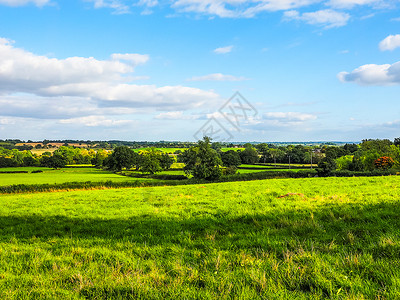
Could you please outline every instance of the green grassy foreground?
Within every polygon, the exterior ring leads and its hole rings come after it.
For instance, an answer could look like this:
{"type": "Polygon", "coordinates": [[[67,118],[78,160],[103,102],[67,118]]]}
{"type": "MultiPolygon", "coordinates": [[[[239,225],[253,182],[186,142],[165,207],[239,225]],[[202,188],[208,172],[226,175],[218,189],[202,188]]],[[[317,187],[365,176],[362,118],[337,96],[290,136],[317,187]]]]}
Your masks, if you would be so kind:
{"type": "Polygon", "coordinates": [[[0,195],[0,295],[6,299],[328,299],[399,299],[400,292],[400,177],[348,178],[275,179],[260,181],[166,187],[8,195],[0,195]]]}

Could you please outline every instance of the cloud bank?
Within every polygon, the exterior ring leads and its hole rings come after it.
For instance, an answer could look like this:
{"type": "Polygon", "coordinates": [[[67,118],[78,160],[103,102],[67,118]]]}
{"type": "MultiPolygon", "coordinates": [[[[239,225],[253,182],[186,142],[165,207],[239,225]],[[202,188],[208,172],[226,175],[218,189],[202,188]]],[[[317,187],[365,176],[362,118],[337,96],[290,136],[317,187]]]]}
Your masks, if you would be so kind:
{"type": "MultiPolygon", "coordinates": [[[[14,46],[13,42],[0,37],[0,95],[1,115],[49,119],[60,119],[91,117],[87,119],[76,119],[85,121],[101,120],[94,116],[115,114],[120,115],[134,113],[139,109],[160,110],[184,110],[207,106],[221,99],[215,92],[184,86],[171,86],[141,85],[134,83],[135,77],[131,75],[137,66],[145,64],[150,58],[147,54],[121,53],[112,54],[108,60],[99,60],[92,57],[71,57],[64,59],[49,58],[35,54],[14,46]]],[[[63,120],[64,125],[69,123],[63,120]]],[[[108,122],[112,125],[118,123],[108,122]]],[[[95,121],[89,124],[97,124],[95,121]]]]}

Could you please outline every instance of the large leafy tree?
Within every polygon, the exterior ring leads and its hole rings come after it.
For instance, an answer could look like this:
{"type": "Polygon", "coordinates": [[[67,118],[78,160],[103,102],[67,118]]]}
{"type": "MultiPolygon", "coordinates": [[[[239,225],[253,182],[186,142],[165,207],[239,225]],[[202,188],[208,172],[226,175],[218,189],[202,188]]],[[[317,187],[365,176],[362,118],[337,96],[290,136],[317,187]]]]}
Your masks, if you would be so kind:
{"type": "Polygon", "coordinates": [[[128,147],[126,146],[119,146],[114,149],[114,150],[112,154],[106,158],[103,164],[110,169],[118,171],[122,170],[124,168],[130,169],[134,164],[135,165],[137,158],[137,154],[128,147]]]}
{"type": "Polygon", "coordinates": [[[241,161],[239,153],[233,150],[228,150],[230,151],[223,152],[220,154],[224,166],[227,167],[238,167],[241,163],[241,161]]]}
{"type": "Polygon", "coordinates": [[[139,166],[139,170],[143,172],[143,173],[147,173],[154,174],[163,170],[166,170],[170,168],[174,161],[174,159],[170,157],[167,153],[163,153],[155,148],[150,148],[149,150],[141,151],[140,153],[139,166]]]}
{"type": "Polygon", "coordinates": [[[251,144],[246,144],[245,147],[246,147],[245,150],[241,151],[240,153],[240,157],[243,164],[253,164],[258,162],[259,160],[259,158],[257,150],[254,148],[253,148],[251,144]]]}
{"type": "Polygon", "coordinates": [[[221,166],[222,162],[220,157],[216,150],[212,149],[209,137],[204,137],[203,140],[199,140],[197,145],[191,147],[182,154],[182,160],[185,164],[184,170],[187,175],[193,175],[194,178],[199,179],[214,180],[220,178],[222,174],[221,166]]]}

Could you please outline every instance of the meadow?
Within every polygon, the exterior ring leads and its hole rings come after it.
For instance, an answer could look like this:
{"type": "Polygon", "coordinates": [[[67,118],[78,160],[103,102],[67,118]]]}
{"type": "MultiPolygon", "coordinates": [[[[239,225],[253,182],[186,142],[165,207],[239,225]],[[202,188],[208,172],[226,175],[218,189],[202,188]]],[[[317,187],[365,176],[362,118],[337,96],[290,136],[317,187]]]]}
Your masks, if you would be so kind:
{"type": "Polygon", "coordinates": [[[136,180],[129,177],[119,175],[106,171],[94,168],[67,168],[59,169],[28,167],[22,167],[20,168],[1,168],[0,171],[5,172],[10,170],[15,171],[21,170],[31,172],[29,173],[20,173],[14,174],[0,173],[0,186],[5,186],[21,184],[31,185],[50,184],[60,184],[70,182],[85,182],[89,181],[96,182],[105,182],[107,181],[120,182],[136,180]],[[42,173],[30,173],[35,170],[42,170],[42,173]]]}
{"type": "MultiPolygon", "coordinates": [[[[104,182],[108,181],[117,182],[148,181],[160,181],[153,176],[147,175],[137,171],[127,171],[121,172],[131,176],[122,176],[119,174],[108,171],[86,166],[88,165],[82,165],[80,166],[71,166],[67,168],[58,169],[54,169],[42,167],[29,167],[7,168],[0,168],[0,186],[6,186],[22,184],[28,185],[55,184],[61,184],[71,182],[104,182]],[[29,173],[16,173],[12,174],[6,172],[19,172],[21,171],[29,173]],[[39,173],[31,173],[35,171],[43,171],[39,173]]],[[[158,176],[169,175],[184,176],[183,165],[182,163],[174,163],[171,169],[157,173],[158,176]]],[[[264,171],[269,169],[263,167],[259,168],[257,165],[255,169],[240,169],[237,173],[244,174],[264,171]]],[[[278,170],[270,170],[274,172],[278,170]]]]}
{"type": "Polygon", "coordinates": [[[6,299],[398,299],[400,295],[400,178],[396,176],[376,177],[277,179],[243,182],[161,187],[6,195],[0,195],[0,295],[6,299]]]}

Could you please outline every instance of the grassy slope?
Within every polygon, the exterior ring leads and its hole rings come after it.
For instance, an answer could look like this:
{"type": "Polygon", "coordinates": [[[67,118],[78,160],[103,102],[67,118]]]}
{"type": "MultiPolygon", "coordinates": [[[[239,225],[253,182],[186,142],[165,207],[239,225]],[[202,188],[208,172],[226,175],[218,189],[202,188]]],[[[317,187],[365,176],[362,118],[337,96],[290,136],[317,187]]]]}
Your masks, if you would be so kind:
{"type": "Polygon", "coordinates": [[[400,294],[400,206],[399,177],[374,177],[370,178],[325,178],[272,180],[172,187],[143,188],[116,190],[46,193],[0,196],[0,294],[7,299],[44,298],[148,299],[348,299],[378,298],[397,299],[400,294]],[[280,196],[288,193],[302,193],[298,195],[280,196]]]}

